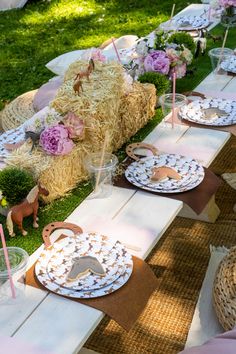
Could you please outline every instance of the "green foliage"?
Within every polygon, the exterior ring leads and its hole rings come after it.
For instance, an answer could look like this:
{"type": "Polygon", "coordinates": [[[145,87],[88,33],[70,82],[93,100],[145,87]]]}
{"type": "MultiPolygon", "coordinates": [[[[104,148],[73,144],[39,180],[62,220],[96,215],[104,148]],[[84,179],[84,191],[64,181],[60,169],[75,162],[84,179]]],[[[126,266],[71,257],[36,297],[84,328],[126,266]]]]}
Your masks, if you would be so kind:
{"type": "Polygon", "coordinates": [[[193,39],[189,33],[185,32],[181,31],[183,32],[176,32],[171,35],[168,39],[168,43],[182,44],[192,52],[193,55],[195,52],[196,46],[193,39]]]}
{"type": "Polygon", "coordinates": [[[0,171],[0,189],[10,205],[14,205],[19,203],[26,197],[30,190],[34,187],[35,183],[32,176],[27,172],[23,170],[17,168],[11,167],[10,168],[6,168],[0,171]]]}
{"type": "Polygon", "coordinates": [[[155,85],[157,91],[157,95],[160,96],[170,90],[170,80],[164,75],[159,73],[153,72],[147,72],[139,76],[138,81],[140,81],[142,83],[150,83],[155,85]]]}
{"type": "Polygon", "coordinates": [[[168,36],[167,32],[162,31],[164,30],[160,30],[156,32],[155,44],[154,45],[156,50],[165,50],[166,46],[166,43],[168,36]]]}

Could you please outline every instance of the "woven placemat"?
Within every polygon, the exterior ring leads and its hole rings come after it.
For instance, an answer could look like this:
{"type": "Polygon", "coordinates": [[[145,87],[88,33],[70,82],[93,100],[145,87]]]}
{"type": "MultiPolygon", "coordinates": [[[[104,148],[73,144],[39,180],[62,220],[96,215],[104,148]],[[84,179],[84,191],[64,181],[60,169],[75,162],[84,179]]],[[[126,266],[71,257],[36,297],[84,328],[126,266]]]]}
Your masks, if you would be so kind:
{"type": "Polygon", "coordinates": [[[0,113],[0,115],[1,125],[4,131],[8,131],[7,130],[16,128],[22,124],[27,120],[32,117],[35,113],[35,111],[33,107],[33,100],[35,95],[38,90],[32,90],[21,95],[5,106],[5,107],[0,113]]]}
{"type": "MultiPolygon", "coordinates": [[[[208,264],[210,256],[209,245],[232,247],[235,243],[236,225],[236,215],[233,211],[233,206],[236,201],[236,191],[223,182],[216,195],[216,201],[222,211],[215,224],[211,224],[193,220],[177,217],[162,237],[148,259],[148,263],[159,278],[160,282],[159,288],[152,295],[145,310],[137,323],[128,334],[114,322],[105,317],[84,346],[103,354],[114,354],[118,353],[127,354],[144,354],[148,353],[159,354],[177,354],[184,346],[192,319],[198,297],[208,264]]],[[[236,172],[236,138],[232,137],[228,142],[211,167],[214,172],[220,175],[224,172],[236,172]]]]}

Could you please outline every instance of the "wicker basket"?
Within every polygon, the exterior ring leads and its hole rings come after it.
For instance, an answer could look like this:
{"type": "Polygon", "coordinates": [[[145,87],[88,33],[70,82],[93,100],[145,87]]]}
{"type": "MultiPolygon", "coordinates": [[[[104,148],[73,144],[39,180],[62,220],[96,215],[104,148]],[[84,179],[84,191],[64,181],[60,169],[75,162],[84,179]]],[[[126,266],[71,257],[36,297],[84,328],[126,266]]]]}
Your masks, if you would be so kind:
{"type": "Polygon", "coordinates": [[[217,272],[214,282],[213,293],[213,302],[216,313],[220,323],[225,330],[229,330],[235,327],[236,321],[236,245],[230,249],[228,254],[224,257],[219,266],[217,272]]]}

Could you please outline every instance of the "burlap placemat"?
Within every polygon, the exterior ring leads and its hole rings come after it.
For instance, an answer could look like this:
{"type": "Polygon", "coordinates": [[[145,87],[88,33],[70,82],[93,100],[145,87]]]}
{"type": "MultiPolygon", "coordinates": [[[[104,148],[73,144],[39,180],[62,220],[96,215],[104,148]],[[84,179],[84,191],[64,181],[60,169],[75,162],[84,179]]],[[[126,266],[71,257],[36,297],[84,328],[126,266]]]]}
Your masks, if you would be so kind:
{"type": "MultiPolygon", "coordinates": [[[[174,117],[174,124],[178,124],[185,125],[191,127],[201,128],[218,130],[228,132],[236,136],[236,124],[228,126],[216,126],[200,124],[191,122],[183,119],[184,120],[180,120],[178,116],[176,114],[174,117]]],[[[166,121],[170,123],[172,122],[172,117],[171,117],[166,121]]]]}
{"type": "MultiPolygon", "coordinates": [[[[114,185],[120,187],[138,190],[142,190],[148,193],[152,193],[159,196],[166,197],[184,202],[197,214],[200,214],[204,209],[213,195],[216,193],[222,181],[210,170],[204,167],[205,176],[202,182],[195,188],[189,191],[184,192],[180,193],[159,193],[140,189],[132,184],[128,181],[123,172],[121,175],[117,175],[114,180],[114,185]]],[[[129,164],[134,161],[130,158],[127,158],[122,164],[122,168],[125,170],[129,164]]]]}
{"type": "MultiPolygon", "coordinates": [[[[148,265],[142,260],[136,257],[133,257],[133,271],[127,283],[118,290],[108,295],[102,297],[89,299],[75,299],[64,296],[69,299],[97,309],[103,312],[118,323],[124,330],[129,331],[132,327],[142,312],[146,305],[149,298],[158,285],[158,280],[148,265]]],[[[34,271],[36,265],[34,265],[26,272],[26,284],[41,289],[48,290],[38,281],[34,271]]]]}
{"type": "MultiPolygon", "coordinates": [[[[196,304],[208,264],[210,256],[209,245],[230,247],[236,244],[236,215],[233,211],[233,206],[236,201],[236,192],[227,183],[223,182],[216,194],[216,201],[222,211],[215,224],[210,224],[199,221],[177,217],[160,240],[147,261],[158,277],[160,283],[157,290],[153,293],[144,311],[135,325],[128,334],[106,316],[88,340],[85,347],[102,354],[178,354],[184,347],[185,343],[194,312],[196,304]]],[[[232,137],[211,166],[212,171],[220,174],[224,172],[236,172],[236,139],[232,137]]]]}

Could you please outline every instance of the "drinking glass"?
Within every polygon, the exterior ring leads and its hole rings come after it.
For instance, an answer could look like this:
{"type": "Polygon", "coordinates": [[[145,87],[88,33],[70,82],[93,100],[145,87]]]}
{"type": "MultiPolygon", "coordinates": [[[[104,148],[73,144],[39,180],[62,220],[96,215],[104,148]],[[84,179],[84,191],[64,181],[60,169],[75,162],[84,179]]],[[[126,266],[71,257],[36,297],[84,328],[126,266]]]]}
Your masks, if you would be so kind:
{"type": "Polygon", "coordinates": [[[233,50],[229,48],[224,48],[222,51],[222,48],[212,48],[208,53],[209,56],[211,60],[212,68],[212,69],[215,74],[218,74],[219,70],[220,63],[226,59],[234,54],[233,50]]]}
{"type": "MultiPolygon", "coordinates": [[[[172,120],[172,116],[173,98],[173,94],[165,94],[161,96],[160,96],[159,100],[162,110],[164,116],[163,123],[161,123],[165,129],[171,126],[172,120]],[[164,124],[168,122],[169,124],[164,124]]],[[[188,103],[188,100],[186,96],[177,93],[176,95],[175,93],[174,113],[175,122],[176,120],[176,115],[177,115],[180,108],[181,107],[188,103]]]]}
{"type": "Polygon", "coordinates": [[[15,299],[12,298],[12,294],[11,289],[8,273],[5,261],[4,253],[2,247],[0,250],[0,303],[8,304],[12,304],[17,303],[22,300],[25,296],[25,275],[27,264],[28,264],[29,256],[27,252],[21,248],[17,247],[7,247],[8,255],[11,269],[11,273],[16,295],[15,299]]]}
{"type": "Polygon", "coordinates": [[[105,153],[103,160],[100,152],[98,153],[94,153],[90,154],[85,162],[85,165],[89,173],[92,185],[93,185],[94,191],[91,196],[95,198],[104,198],[109,197],[112,193],[112,187],[113,183],[112,180],[118,160],[114,154],[109,153],[105,153]]]}

